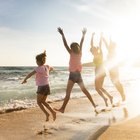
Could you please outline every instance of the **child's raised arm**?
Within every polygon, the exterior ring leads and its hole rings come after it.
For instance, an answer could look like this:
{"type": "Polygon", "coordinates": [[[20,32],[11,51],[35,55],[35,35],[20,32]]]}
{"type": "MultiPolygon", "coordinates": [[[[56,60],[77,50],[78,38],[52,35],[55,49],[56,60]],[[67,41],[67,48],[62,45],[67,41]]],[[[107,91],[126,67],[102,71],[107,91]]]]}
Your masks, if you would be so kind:
{"type": "Polygon", "coordinates": [[[95,33],[96,32],[92,33],[92,35],[90,44],[91,46],[90,51],[93,55],[94,49],[94,41],[93,40],[95,33]]]}
{"type": "Polygon", "coordinates": [[[104,37],[102,35],[102,39],[105,44],[105,45],[108,51],[109,49],[109,45],[104,37]]]}
{"type": "Polygon", "coordinates": [[[103,34],[101,31],[100,35],[100,39],[99,43],[100,55],[101,53],[103,57],[102,46],[103,34]]]}
{"type": "Polygon", "coordinates": [[[85,35],[87,31],[87,29],[85,28],[83,28],[82,33],[82,37],[80,43],[80,50],[82,50],[82,47],[85,35]]]}
{"type": "Polygon", "coordinates": [[[99,45],[100,51],[101,49],[103,37],[103,33],[101,31],[100,38],[99,45]]]}
{"type": "Polygon", "coordinates": [[[58,30],[59,33],[61,34],[64,45],[68,52],[71,53],[71,50],[68,45],[64,34],[63,31],[63,29],[59,27],[58,30]]]}

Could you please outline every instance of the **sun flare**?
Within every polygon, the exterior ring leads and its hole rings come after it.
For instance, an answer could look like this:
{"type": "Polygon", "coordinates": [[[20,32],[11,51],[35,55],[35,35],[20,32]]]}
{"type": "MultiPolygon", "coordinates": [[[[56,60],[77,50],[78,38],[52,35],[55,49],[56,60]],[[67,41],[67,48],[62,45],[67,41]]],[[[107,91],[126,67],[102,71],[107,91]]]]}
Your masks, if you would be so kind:
{"type": "MultiPolygon", "coordinates": [[[[112,38],[113,36],[114,41],[116,41],[117,45],[117,58],[119,61],[124,60],[126,60],[127,63],[132,63],[138,59],[139,57],[139,50],[140,45],[139,36],[140,31],[139,27],[140,23],[140,19],[139,19],[136,14],[134,17],[134,15],[130,17],[126,17],[123,19],[118,20],[110,30],[111,34],[112,38]],[[121,21],[123,22],[120,22],[121,21]]],[[[140,10],[138,14],[137,12],[138,15],[140,12],[140,10]]]]}

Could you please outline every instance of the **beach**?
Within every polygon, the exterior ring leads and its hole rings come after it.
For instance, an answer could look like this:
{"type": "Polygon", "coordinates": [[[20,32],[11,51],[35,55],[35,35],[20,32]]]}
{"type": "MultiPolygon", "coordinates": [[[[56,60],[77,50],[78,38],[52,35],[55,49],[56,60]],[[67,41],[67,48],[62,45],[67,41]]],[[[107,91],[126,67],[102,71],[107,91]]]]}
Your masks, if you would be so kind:
{"type": "MultiPolygon", "coordinates": [[[[56,121],[53,121],[51,117],[49,122],[45,122],[45,116],[38,107],[28,109],[14,112],[10,113],[2,114],[0,120],[0,139],[5,140],[11,139],[14,140],[29,140],[33,139],[36,140],[45,139],[56,140],[83,139],[87,139],[89,136],[91,134],[101,127],[104,122],[102,119],[101,124],[102,125],[97,125],[98,123],[97,124],[99,117],[96,121],[96,116],[94,112],[94,109],[90,103],[86,98],[82,98],[80,99],[71,99],[64,114],[57,112],[57,117],[56,121]]],[[[51,106],[59,108],[62,103],[62,101],[57,102],[51,103],[51,106]]],[[[104,123],[108,123],[108,121],[104,123]]]]}
{"type": "MultiPolygon", "coordinates": [[[[126,71],[125,69],[121,71],[122,83],[123,83],[126,95],[126,102],[119,104],[112,108],[111,107],[109,102],[109,108],[105,108],[105,105],[102,99],[96,92],[94,89],[94,85],[92,85],[93,79],[93,75],[92,68],[85,68],[83,72],[83,77],[85,80],[85,84],[87,88],[90,92],[93,99],[98,105],[97,109],[100,114],[95,114],[94,109],[90,102],[82,93],[76,84],[71,94],[71,98],[68,104],[64,113],[57,112],[57,117],[54,122],[51,115],[50,119],[47,123],[45,120],[45,116],[39,108],[36,103],[36,97],[34,84],[32,78],[28,85],[21,86],[20,82],[21,80],[20,78],[32,68],[1,68],[5,70],[5,74],[2,75],[1,80],[1,84],[2,86],[0,102],[1,103],[0,118],[0,140],[41,140],[39,139],[46,140],[97,140],[140,140],[140,131],[139,127],[140,117],[140,110],[137,108],[140,106],[139,97],[139,89],[140,76],[136,74],[138,74],[139,68],[132,71],[126,71]],[[10,75],[5,75],[8,71],[10,75]]],[[[52,75],[52,95],[48,96],[48,100],[50,104],[53,108],[57,108],[61,107],[65,93],[65,90],[67,78],[67,68],[58,68],[52,75]],[[60,72],[65,80],[62,80],[61,77],[56,77],[60,72]],[[56,84],[55,81],[59,81],[56,84]]],[[[104,86],[114,98],[114,103],[119,101],[120,97],[118,93],[107,77],[104,86]]]]}
{"type": "Polygon", "coordinates": [[[98,139],[99,140],[139,140],[140,138],[140,124],[139,126],[140,120],[140,115],[132,119],[119,123],[113,125],[106,130],[98,139]]]}
{"type": "MultiPolygon", "coordinates": [[[[82,98],[72,99],[70,100],[65,112],[63,113],[57,112],[57,118],[54,122],[51,116],[49,121],[45,123],[45,116],[38,107],[29,108],[24,110],[1,114],[0,119],[0,140],[11,140],[9,139],[16,140],[38,140],[42,139],[53,140],[78,140],[76,139],[85,140],[119,140],[117,139],[126,140],[138,140],[140,137],[140,128],[139,124],[140,120],[140,117],[135,114],[131,113],[131,108],[133,104],[129,103],[128,106],[123,104],[115,107],[110,110],[100,112],[99,114],[95,114],[94,109],[90,103],[87,98],[83,97],[82,98]]],[[[50,103],[52,107],[57,108],[61,107],[62,101],[56,101],[50,103]]],[[[100,108],[98,108],[98,111],[103,109],[104,105],[100,102],[100,97],[95,94],[94,99],[100,104],[100,108]]]]}

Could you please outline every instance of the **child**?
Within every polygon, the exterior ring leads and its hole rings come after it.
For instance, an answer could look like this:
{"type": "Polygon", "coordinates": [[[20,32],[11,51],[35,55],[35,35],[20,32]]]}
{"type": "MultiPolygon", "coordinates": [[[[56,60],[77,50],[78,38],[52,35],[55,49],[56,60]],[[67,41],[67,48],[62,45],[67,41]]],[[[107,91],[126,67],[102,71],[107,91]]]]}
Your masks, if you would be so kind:
{"type": "Polygon", "coordinates": [[[63,104],[60,109],[56,109],[56,110],[62,112],[60,113],[64,113],[66,106],[70,98],[70,95],[73,87],[76,82],[80,87],[83,92],[87,97],[90,101],[94,107],[95,108],[95,112],[98,113],[96,110],[96,106],[91,96],[85,87],[81,76],[82,64],[81,64],[82,48],[83,43],[85,34],[86,34],[86,29],[83,29],[82,34],[83,34],[81,39],[80,46],[78,43],[74,42],[69,46],[71,47],[69,47],[65,38],[65,36],[62,29],[59,26],[58,31],[61,35],[63,40],[64,45],[66,49],[70,55],[69,68],[69,77],[67,85],[66,94],[66,96],[65,96],[63,104]]]}
{"type": "Polygon", "coordinates": [[[103,99],[105,103],[106,106],[108,106],[107,100],[108,100],[104,95],[104,94],[108,96],[112,105],[113,102],[113,97],[103,88],[103,84],[105,76],[106,76],[105,69],[103,63],[103,54],[101,46],[102,46],[102,33],[101,35],[99,44],[99,48],[98,46],[96,47],[94,46],[94,42],[93,40],[95,33],[93,33],[91,39],[91,46],[90,50],[94,57],[93,62],[94,60],[95,68],[95,88],[98,93],[103,99]]]}
{"type": "Polygon", "coordinates": [[[109,70],[110,78],[112,82],[116,88],[119,92],[121,96],[122,100],[123,101],[127,100],[126,99],[124,91],[123,86],[120,81],[119,78],[119,68],[117,63],[115,63],[116,51],[116,43],[111,40],[111,39],[110,37],[110,41],[109,45],[104,37],[102,38],[108,51],[108,55],[107,60],[109,66],[109,70]]]}
{"type": "Polygon", "coordinates": [[[26,76],[22,83],[23,84],[27,82],[27,78],[28,79],[33,75],[35,74],[36,76],[36,85],[38,86],[37,93],[37,103],[41,110],[45,113],[46,117],[46,121],[49,121],[49,115],[50,115],[45,108],[45,107],[52,113],[53,119],[54,121],[56,118],[56,113],[46,101],[47,97],[50,93],[49,78],[49,71],[53,70],[53,68],[47,65],[44,65],[46,61],[46,51],[43,52],[45,53],[42,53],[36,56],[36,62],[38,66],[39,67],[37,67],[30,73],[26,76]]]}

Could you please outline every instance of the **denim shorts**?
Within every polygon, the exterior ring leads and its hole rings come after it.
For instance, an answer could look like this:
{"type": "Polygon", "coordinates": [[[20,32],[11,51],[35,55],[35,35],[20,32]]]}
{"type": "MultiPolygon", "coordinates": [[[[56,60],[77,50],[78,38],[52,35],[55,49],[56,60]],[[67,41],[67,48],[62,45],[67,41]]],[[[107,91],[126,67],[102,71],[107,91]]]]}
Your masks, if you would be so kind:
{"type": "Polygon", "coordinates": [[[38,86],[37,90],[37,94],[48,95],[50,94],[50,86],[49,85],[46,85],[42,86],[38,86]]]}
{"type": "Polygon", "coordinates": [[[70,72],[69,76],[69,80],[73,81],[75,83],[79,83],[83,82],[81,75],[81,73],[79,72],[70,72]]]}

